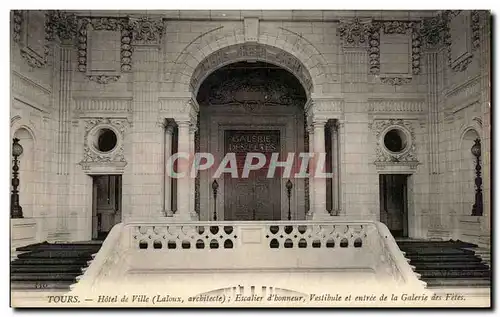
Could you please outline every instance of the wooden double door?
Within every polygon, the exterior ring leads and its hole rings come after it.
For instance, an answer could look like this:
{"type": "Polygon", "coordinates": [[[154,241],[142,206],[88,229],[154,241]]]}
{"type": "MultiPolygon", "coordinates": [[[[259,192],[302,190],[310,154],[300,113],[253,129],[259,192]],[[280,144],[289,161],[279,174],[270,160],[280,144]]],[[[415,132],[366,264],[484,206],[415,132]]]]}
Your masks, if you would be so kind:
{"type": "Polygon", "coordinates": [[[235,153],[236,157],[238,173],[238,177],[233,177],[228,173],[224,174],[224,208],[225,220],[243,221],[264,220],[281,220],[281,195],[280,168],[276,169],[277,173],[271,177],[267,177],[271,155],[280,152],[280,130],[225,130],[225,153],[235,153]],[[266,163],[261,169],[250,171],[248,178],[243,178],[242,174],[246,157],[249,152],[256,153],[263,153],[266,157],[266,163]]]}

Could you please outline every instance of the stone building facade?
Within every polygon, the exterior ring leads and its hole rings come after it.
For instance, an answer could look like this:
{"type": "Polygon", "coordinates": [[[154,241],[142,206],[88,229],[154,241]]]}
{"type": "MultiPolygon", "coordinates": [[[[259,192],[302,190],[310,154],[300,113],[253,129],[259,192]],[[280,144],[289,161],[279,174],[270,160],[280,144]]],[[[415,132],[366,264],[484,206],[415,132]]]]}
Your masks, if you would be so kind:
{"type": "Polygon", "coordinates": [[[332,179],[294,179],[290,197],[291,219],[379,219],[400,235],[416,238],[460,239],[489,246],[490,226],[490,155],[491,25],[488,11],[240,11],[11,11],[11,136],[19,138],[25,152],[20,157],[20,200],[25,218],[12,220],[14,245],[43,240],[76,241],[93,239],[119,221],[168,218],[173,221],[212,220],[215,210],[219,220],[287,220],[288,202],[285,178],[255,184],[264,186],[260,194],[246,195],[258,187],[247,188],[244,182],[233,184],[223,177],[218,179],[218,196],[214,202],[211,173],[203,170],[196,178],[170,179],[164,165],[171,152],[208,152],[221,159],[228,133],[255,133],[275,130],[280,154],[304,152],[326,153],[332,179]],[[476,139],[480,140],[483,213],[479,216],[471,216],[475,197],[475,159],[470,150],[476,139]],[[239,82],[228,76],[239,67],[246,72],[266,70],[267,74],[252,82],[239,75],[239,82]],[[271,74],[274,70],[278,81],[290,74],[290,84],[274,84],[271,74]],[[258,212],[269,207],[272,198],[274,217],[258,212]],[[251,203],[245,215],[232,212],[251,203]],[[254,197],[246,202],[239,198],[254,197]]]}

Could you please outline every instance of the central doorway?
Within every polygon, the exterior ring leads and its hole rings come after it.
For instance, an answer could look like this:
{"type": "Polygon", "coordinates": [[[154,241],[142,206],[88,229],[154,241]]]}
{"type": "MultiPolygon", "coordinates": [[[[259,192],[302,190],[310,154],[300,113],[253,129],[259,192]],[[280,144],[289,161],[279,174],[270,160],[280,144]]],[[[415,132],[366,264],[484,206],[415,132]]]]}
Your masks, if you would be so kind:
{"type": "Polygon", "coordinates": [[[226,215],[226,220],[250,220],[254,221],[259,220],[280,220],[280,181],[278,173],[274,173],[273,177],[267,178],[270,159],[273,152],[279,152],[280,146],[280,135],[279,130],[225,130],[225,153],[235,153],[239,178],[234,178],[229,174],[225,174],[225,196],[224,207],[226,215]],[[248,178],[241,178],[247,153],[263,153],[266,158],[266,164],[260,169],[250,171],[248,178]]]}
{"type": "MultiPolygon", "coordinates": [[[[197,94],[197,101],[200,107],[197,134],[195,134],[195,152],[210,153],[215,157],[217,167],[228,152],[235,153],[240,177],[248,151],[265,154],[268,163],[273,153],[279,153],[279,162],[286,160],[289,153],[297,154],[305,151],[306,140],[304,136],[305,130],[304,106],[307,100],[306,92],[297,78],[287,70],[278,66],[258,61],[238,61],[219,68],[202,81],[197,94]]],[[[195,184],[195,205],[199,205],[200,220],[212,220],[216,214],[218,220],[233,221],[267,221],[287,219],[288,209],[288,199],[285,187],[287,180],[280,176],[283,171],[283,167],[278,167],[275,176],[267,179],[268,168],[265,166],[256,171],[251,171],[248,178],[232,178],[230,173],[223,173],[217,181],[220,187],[215,197],[212,186],[215,169],[199,171],[195,184]]],[[[306,214],[305,191],[306,181],[302,179],[292,179],[293,185],[290,201],[292,220],[304,219],[306,214]]]]}

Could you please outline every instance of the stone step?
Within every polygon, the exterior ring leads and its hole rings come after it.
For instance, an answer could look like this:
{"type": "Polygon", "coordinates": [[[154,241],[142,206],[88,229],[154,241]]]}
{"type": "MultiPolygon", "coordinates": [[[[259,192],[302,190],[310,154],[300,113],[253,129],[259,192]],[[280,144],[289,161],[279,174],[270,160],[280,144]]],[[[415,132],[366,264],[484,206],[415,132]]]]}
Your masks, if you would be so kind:
{"type": "Polygon", "coordinates": [[[75,258],[71,259],[59,258],[26,258],[22,259],[16,259],[10,264],[15,265],[79,265],[84,266],[88,265],[91,260],[86,259],[75,258]]]}
{"type": "Polygon", "coordinates": [[[448,248],[406,248],[404,249],[406,257],[418,256],[435,255],[475,255],[474,251],[462,249],[448,248]]]}
{"type": "Polygon", "coordinates": [[[27,265],[11,264],[11,273],[69,273],[82,273],[82,265],[27,265]]]}
{"type": "Polygon", "coordinates": [[[460,269],[446,269],[442,270],[432,269],[423,269],[417,268],[417,272],[421,274],[422,278],[427,281],[427,278],[460,278],[483,277],[491,277],[491,272],[487,269],[479,269],[475,270],[467,269],[468,270],[460,269]]]}
{"type": "Polygon", "coordinates": [[[31,281],[35,282],[46,281],[75,281],[75,278],[81,273],[58,273],[48,272],[44,273],[36,272],[25,272],[21,273],[11,273],[10,277],[11,281],[31,281]]]}
{"type": "Polygon", "coordinates": [[[100,249],[102,243],[97,244],[93,243],[94,244],[86,243],[51,243],[44,242],[22,247],[15,249],[18,251],[32,251],[55,250],[80,250],[84,251],[89,250],[94,252],[100,249]]]}
{"type": "Polygon", "coordinates": [[[41,251],[34,251],[21,254],[17,255],[19,259],[34,258],[61,258],[70,259],[68,258],[75,259],[88,259],[86,260],[92,259],[92,253],[87,251],[77,251],[63,250],[65,251],[57,250],[43,250],[41,251]]]}
{"type": "Polygon", "coordinates": [[[467,269],[480,269],[487,270],[488,266],[483,263],[478,261],[466,262],[460,262],[421,262],[417,264],[410,261],[410,265],[414,267],[418,267],[418,269],[454,269],[458,270],[467,269]]]}
{"type": "Polygon", "coordinates": [[[59,281],[42,280],[38,281],[11,281],[11,290],[69,290],[70,285],[74,284],[74,281],[59,281]]]}
{"type": "Polygon", "coordinates": [[[458,287],[483,287],[491,285],[491,278],[486,278],[480,277],[478,278],[468,278],[464,279],[460,278],[427,278],[426,280],[427,284],[427,288],[438,288],[455,286],[458,287]]]}
{"type": "Polygon", "coordinates": [[[412,264],[421,263],[425,263],[448,262],[476,262],[480,264],[481,260],[480,258],[476,256],[466,255],[465,256],[461,255],[449,255],[445,256],[437,255],[431,255],[427,256],[412,256],[411,258],[407,258],[410,260],[412,264]]]}

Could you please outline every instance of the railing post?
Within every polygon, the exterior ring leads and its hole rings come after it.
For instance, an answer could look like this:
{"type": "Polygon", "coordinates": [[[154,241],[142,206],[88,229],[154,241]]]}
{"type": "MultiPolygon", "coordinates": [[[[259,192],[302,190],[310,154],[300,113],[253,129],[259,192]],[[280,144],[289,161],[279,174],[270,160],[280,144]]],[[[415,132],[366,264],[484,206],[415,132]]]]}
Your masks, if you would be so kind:
{"type": "Polygon", "coordinates": [[[287,193],[288,201],[288,219],[290,222],[291,218],[291,191],[293,187],[293,185],[289,178],[286,184],[287,193]]]}
{"type": "Polygon", "coordinates": [[[217,191],[219,186],[216,180],[214,180],[212,184],[213,195],[214,199],[214,206],[213,217],[213,221],[217,221],[216,204],[217,206],[217,191]]]}

